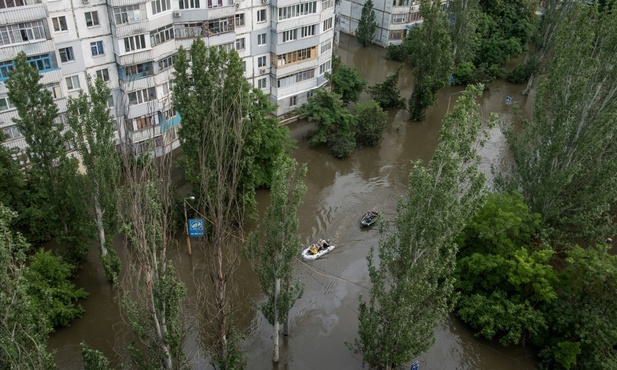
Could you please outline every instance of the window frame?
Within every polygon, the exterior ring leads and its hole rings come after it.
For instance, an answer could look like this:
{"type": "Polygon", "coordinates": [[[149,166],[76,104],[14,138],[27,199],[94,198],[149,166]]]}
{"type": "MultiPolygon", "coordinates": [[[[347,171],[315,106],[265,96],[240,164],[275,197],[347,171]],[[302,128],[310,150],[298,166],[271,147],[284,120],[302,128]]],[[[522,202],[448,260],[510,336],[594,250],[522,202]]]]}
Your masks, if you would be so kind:
{"type": "Polygon", "coordinates": [[[257,13],[256,17],[257,21],[257,23],[263,23],[267,22],[267,9],[258,9],[256,13],[257,13]]]}
{"type": "Polygon", "coordinates": [[[67,82],[67,87],[68,91],[72,91],[76,90],[81,89],[79,75],[72,75],[74,76],[69,76],[65,78],[66,84],[67,82]],[[76,85],[75,82],[75,81],[77,81],[76,85]],[[69,83],[70,80],[70,85],[69,83]]]}
{"type": "Polygon", "coordinates": [[[96,78],[99,78],[105,82],[111,81],[110,80],[109,73],[109,68],[104,68],[95,71],[96,78]]]}
{"type": "Polygon", "coordinates": [[[257,34],[257,46],[262,46],[267,45],[267,33],[257,34]],[[263,41],[262,39],[263,37],[263,41]]]}
{"type": "Polygon", "coordinates": [[[89,28],[96,27],[100,26],[100,24],[98,16],[98,11],[88,11],[90,12],[85,12],[84,15],[86,23],[86,27],[89,28]]]}
{"type": "Polygon", "coordinates": [[[54,33],[68,32],[68,25],[67,20],[65,15],[61,15],[63,16],[52,17],[52,26],[54,30],[54,33]]]}
{"type": "Polygon", "coordinates": [[[75,55],[73,51],[73,47],[71,46],[72,47],[67,47],[58,49],[59,54],[61,63],[65,63],[74,62],[75,60],[75,55]],[[65,54],[65,58],[63,58],[63,51],[65,51],[64,54],[65,54]],[[67,60],[62,60],[65,59],[67,60]]]}
{"type": "Polygon", "coordinates": [[[92,57],[96,57],[103,56],[105,53],[103,42],[102,40],[100,40],[96,41],[90,42],[90,48],[92,55],[92,57]]]}

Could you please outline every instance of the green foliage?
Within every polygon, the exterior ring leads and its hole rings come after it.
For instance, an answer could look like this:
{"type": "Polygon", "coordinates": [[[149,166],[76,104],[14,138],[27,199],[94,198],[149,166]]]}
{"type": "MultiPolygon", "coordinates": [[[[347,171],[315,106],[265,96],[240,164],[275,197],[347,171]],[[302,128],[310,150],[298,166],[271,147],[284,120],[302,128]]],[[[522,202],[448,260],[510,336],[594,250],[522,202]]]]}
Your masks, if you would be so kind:
{"type": "Polygon", "coordinates": [[[84,342],[80,343],[80,347],[82,359],[84,363],[84,370],[109,370],[109,361],[102,352],[89,348],[84,342]]]}
{"type": "Polygon", "coordinates": [[[383,134],[388,122],[388,115],[377,102],[373,100],[370,100],[365,102],[357,104],[355,108],[355,118],[357,122],[355,136],[357,145],[369,147],[379,145],[383,138],[383,134]]]}
{"type": "MultiPolygon", "coordinates": [[[[398,213],[394,222],[384,227],[378,250],[379,262],[374,262],[373,251],[367,256],[371,286],[368,302],[360,298],[358,337],[351,348],[362,355],[364,361],[372,368],[396,368],[427,351],[434,342],[434,330],[452,308],[451,298],[454,281],[452,275],[455,265],[456,246],[453,239],[462,230],[465,220],[472,215],[480,204],[484,193],[484,176],[478,172],[479,158],[477,152],[478,143],[484,143],[486,132],[480,133],[484,123],[475,100],[483,89],[474,85],[458,100],[454,109],[444,120],[440,133],[440,140],[434,155],[427,167],[420,162],[414,162],[409,177],[408,192],[397,208],[398,213]]],[[[490,128],[494,124],[491,119],[488,124],[490,128]]]]}
{"type": "Polygon", "coordinates": [[[107,106],[110,90],[104,81],[97,79],[94,83],[88,78],[87,86],[89,95],[81,91],[77,98],[69,98],[66,116],[71,130],[68,135],[68,139],[74,146],[81,157],[82,163],[86,170],[81,191],[89,195],[85,200],[91,226],[97,229],[101,255],[106,276],[109,281],[115,281],[119,272],[119,259],[114,255],[108,256],[111,249],[112,239],[117,230],[118,223],[116,205],[116,193],[120,180],[120,156],[116,149],[115,128],[114,120],[107,106]]]}
{"type": "Polygon", "coordinates": [[[511,83],[520,84],[527,82],[531,75],[536,73],[539,67],[539,62],[537,58],[531,58],[528,59],[523,63],[519,65],[512,71],[506,76],[506,80],[511,83]]]}
{"type": "Polygon", "coordinates": [[[0,369],[30,369],[35,370],[55,368],[52,354],[48,353],[46,349],[48,335],[52,330],[46,314],[48,306],[39,306],[29,295],[29,283],[26,277],[28,270],[25,261],[29,246],[21,235],[11,231],[10,226],[16,214],[0,203],[0,285],[2,289],[0,293],[0,369]]]}
{"type": "Polygon", "coordinates": [[[40,249],[31,257],[29,269],[26,275],[29,283],[29,292],[37,306],[45,311],[51,324],[55,328],[68,326],[73,319],[80,317],[85,311],[78,301],[87,298],[89,294],[82,288],[77,289],[71,281],[72,276],[73,266],[65,262],[59,257],[53,255],[51,251],[47,251],[40,249]]]}
{"type": "Polygon", "coordinates": [[[347,66],[341,63],[339,56],[333,56],[332,65],[332,73],[326,75],[330,82],[333,92],[339,94],[344,103],[355,102],[359,100],[361,93],[366,89],[366,83],[362,78],[356,68],[347,66]]]}
{"type": "MultiPolygon", "coordinates": [[[[14,156],[18,153],[18,148],[10,148],[4,145],[0,145],[0,177],[2,180],[0,183],[0,203],[18,213],[23,212],[25,207],[24,200],[28,198],[27,189],[24,180],[24,174],[17,161],[14,156]]],[[[21,226],[19,217],[12,218],[12,230],[21,229],[22,225],[21,226]]],[[[4,132],[0,132],[0,143],[6,140],[7,136],[4,132]]]]}
{"type": "Polygon", "coordinates": [[[583,248],[576,246],[568,250],[565,267],[559,272],[559,282],[556,284],[558,299],[543,307],[548,323],[548,328],[536,342],[544,349],[540,352],[541,368],[545,369],[560,368],[613,369],[617,367],[617,308],[617,296],[613,293],[617,288],[617,256],[610,254],[608,245],[599,245],[594,247],[583,248]]]}
{"type": "Polygon", "coordinates": [[[389,76],[381,83],[368,87],[367,91],[376,102],[384,109],[391,108],[405,108],[405,100],[401,97],[399,88],[398,87],[399,76],[401,67],[399,67],[395,73],[389,76]]]}
{"type": "Polygon", "coordinates": [[[477,31],[478,18],[480,17],[479,0],[451,0],[448,4],[448,13],[449,19],[453,20],[449,25],[450,36],[452,41],[452,48],[453,61],[456,66],[473,60],[479,47],[480,41],[480,37],[477,31]]]}
{"type": "Polygon", "coordinates": [[[475,82],[476,78],[476,69],[475,65],[471,62],[464,62],[457,65],[454,69],[452,75],[454,78],[454,85],[464,85],[475,82]]]}
{"type": "Polygon", "coordinates": [[[408,106],[412,120],[419,121],[425,119],[426,109],[436,101],[438,90],[446,86],[452,70],[452,58],[451,43],[446,15],[440,11],[441,1],[425,0],[421,3],[421,14],[424,20],[421,26],[412,28],[404,42],[410,53],[410,58],[413,66],[414,88],[408,106]]]}
{"type": "Polygon", "coordinates": [[[406,48],[405,45],[401,44],[399,45],[388,45],[386,48],[386,55],[385,57],[386,59],[400,62],[404,62],[409,56],[406,48]]]}
{"type": "Polygon", "coordinates": [[[355,138],[354,134],[355,118],[344,106],[343,102],[338,94],[320,89],[315,91],[314,95],[310,97],[307,103],[300,107],[299,112],[307,117],[308,120],[317,124],[317,131],[313,133],[309,142],[311,145],[326,144],[330,147],[331,153],[338,158],[346,158],[351,154],[356,146],[355,138]]]}
{"type": "Polygon", "coordinates": [[[560,24],[555,32],[554,54],[547,68],[548,73],[539,86],[533,120],[525,125],[522,134],[516,133],[510,128],[507,138],[513,157],[513,167],[506,169],[506,187],[520,189],[531,209],[541,214],[552,238],[582,239],[592,243],[617,233],[609,208],[617,202],[617,148],[617,127],[614,123],[614,118],[617,113],[617,69],[613,68],[617,60],[617,13],[598,13],[595,6],[580,5],[572,5],[567,23],[560,24]]]}
{"type": "Polygon", "coordinates": [[[361,16],[358,22],[358,26],[356,30],[355,35],[359,42],[365,47],[374,39],[376,30],[378,25],[376,21],[376,17],[373,8],[373,4],[372,0],[366,0],[362,8],[361,16]]]}

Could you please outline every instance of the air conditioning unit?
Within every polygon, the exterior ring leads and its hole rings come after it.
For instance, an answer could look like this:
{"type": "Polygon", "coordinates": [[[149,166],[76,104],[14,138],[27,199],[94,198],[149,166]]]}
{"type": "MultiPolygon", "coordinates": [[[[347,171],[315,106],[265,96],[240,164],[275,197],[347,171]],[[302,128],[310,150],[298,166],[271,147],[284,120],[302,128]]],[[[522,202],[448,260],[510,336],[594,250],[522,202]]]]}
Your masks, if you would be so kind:
{"type": "Polygon", "coordinates": [[[89,0],[82,0],[83,5],[84,4],[88,4],[89,2],[89,0]]]}
{"type": "Polygon", "coordinates": [[[260,68],[260,74],[265,74],[267,73],[267,69],[266,68],[262,68],[261,70],[260,68]]]}
{"type": "Polygon", "coordinates": [[[182,16],[182,13],[179,11],[175,11],[173,14],[174,17],[177,18],[178,18],[182,16]]]}
{"type": "Polygon", "coordinates": [[[240,7],[240,3],[235,3],[236,8],[239,8],[240,7]]]}
{"type": "Polygon", "coordinates": [[[262,0],[262,4],[268,4],[269,2],[269,0],[262,0]]]}

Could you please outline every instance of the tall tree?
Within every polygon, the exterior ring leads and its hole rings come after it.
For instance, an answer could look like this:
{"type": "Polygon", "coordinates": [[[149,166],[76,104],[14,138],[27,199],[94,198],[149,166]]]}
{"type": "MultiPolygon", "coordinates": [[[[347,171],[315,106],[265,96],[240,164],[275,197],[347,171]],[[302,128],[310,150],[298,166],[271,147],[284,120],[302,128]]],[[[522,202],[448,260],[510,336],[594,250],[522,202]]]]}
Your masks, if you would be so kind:
{"type": "Polygon", "coordinates": [[[115,252],[111,247],[113,236],[117,229],[116,193],[119,184],[120,172],[120,157],[116,149],[114,120],[107,106],[110,90],[100,78],[93,83],[89,78],[87,83],[89,95],[81,91],[77,99],[69,99],[67,113],[68,123],[71,129],[69,139],[79,154],[86,171],[84,182],[85,187],[84,192],[89,195],[88,208],[90,218],[98,231],[98,238],[102,263],[108,280],[115,281],[119,272],[119,260],[115,252]]]}
{"type": "Polygon", "coordinates": [[[452,309],[453,274],[457,249],[454,239],[464,226],[465,220],[473,214],[483,199],[485,178],[478,170],[479,158],[477,151],[478,143],[483,143],[487,132],[480,133],[483,122],[476,99],[482,91],[482,86],[470,86],[457,103],[453,112],[447,115],[443,122],[438,145],[433,157],[426,167],[421,161],[413,163],[409,178],[407,196],[399,202],[397,209],[398,214],[392,225],[384,227],[378,249],[378,261],[374,261],[374,249],[367,257],[372,286],[367,301],[360,297],[358,337],[351,348],[362,355],[363,359],[371,368],[394,369],[427,351],[434,342],[434,330],[452,309]]]}
{"type": "Polygon", "coordinates": [[[29,283],[26,277],[28,270],[26,263],[26,256],[29,246],[21,235],[14,233],[10,230],[11,220],[17,215],[0,203],[0,285],[2,289],[0,296],[0,368],[7,369],[54,369],[53,357],[46,349],[48,335],[52,330],[46,314],[46,307],[36,305],[29,295],[29,283]]]}
{"type": "Polygon", "coordinates": [[[421,26],[413,28],[405,41],[410,52],[410,59],[413,66],[414,86],[408,105],[412,120],[419,121],[425,119],[426,109],[435,102],[438,90],[446,86],[453,67],[451,43],[446,15],[441,12],[441,0],[422,0],[421,7],[421,14],[424,20],[421,26]]]}
{"type": "Polygon", "coordinates": [[[365,47],[369,45],[373,41],[378,24],[377,25],[375,13],[373,9],[373,4],[372,0],[366,0],[362,8],[361,16],[359,20],[358,26],[356,30],[355,35],[359,42],[365,47]]]}
{"type": "Polygon", "coordinates": [[[464,62],[469,62],[474,60],[480,41],[480,37],[476,31],[479,14],[479,0],[453,0],[448,3],[448,8],[450,27],[449,27],[452,44],[453,65],[458,65],[464,62]]]}
{"type": "Polygon", "coordinates": [[[510,186],[520,189],[532,211],[542,214],[544,222],[553,232],[552,237],[564,236],[568,238],[581,237],[590,242],[599,242],[617,232],[609,209],[617,202],[617,189],[613,184],[617,182],[617,128],[615,121],[617,113],[617,70],[613,67],[617,62],[617,12],[598,12],[596,5],[575,4],[568,21],[558,26],[555,37],[554,55],[538,90],[533,120],[525,125],[522,134],[515,134],[511,129],[508,138],[513,157],[513,167],[507,170],[512,176],[510,186]]]}
{"type": "Polygon", "coordinates": [[[207,331],[213,335],[207,341],[211,350],[213,364],[222,369],[242,368],[244,361],[238,347],[238,334],[232,325],[230,300],[228,286],[239,261],[240,255],[244,217],[254,213],[254,191],[258,184],[255,176],[257,172],[267,172],[264,168],[274,165],[275,158],[261,155],[258,150],[280,148],[276,152],[282,153],[288,146],[288,139],[263,145],[266,131],[256,132],[267,127],[270,139],[283,139],[283,135],[272,135],[276,122],[266,118],[268,106],[263,104],[263,96],[255,91],[245,78],[241,59],[235,51],[227,52],[216,47],[207,48],[202,40],[195,40],[190,51],[190,65],[184,50],[180,50],[175,66],[174,104],[184,119],[179,135],[183,145],[186,172],[199,196],[198,213],[207,216],[207,236],[200,244],[207,256],[213,292],[208,298],[205,313],[212,316],[207,320],[212,327],[207,331]]]}
{"type": "Polygon", "coordinates": [[[29,161],[28,180],[31,191],[32,200],[27,211],[30,228],[29,233],[33,240],[41,241],[55,237],[61,242],[65,242],[71,245],[77,257],[82,257],[86,251],[85,244],[91,234],[91,230],[85,223],[83,198],[80,189],[81,178],[77,173],[77,160],[66,156],[64,129],[63,124],[57,121],[58,110],[50,91],[44,88],[39,81],[42,77],[37,70],[29,64],[25,53],[20,52],[14,60],[14,69],[9,72],[9,78],[6,82],[9,98],[17,109],[18,117],[13,119],[28,145],[26,152],[29,161]]]}
{"type": "Polygon", "coordinates": [[[292,281],[293,265],[301,245],[297,234],[298,226],[297,210],[307,189],[303,182],[307,170],[306,165],[299,167],[295,160],[288,157],[281,157],[277,163],[273,185],[271,189],[271,202],[265,214],[262,227],[258,231],[251,234],[246,252],[259,278],[260,285],[266,296],[266,300],[259,308],[273,328],[273,340],[274,344],[273,361],[279,362],[279,350],[280,324],[286,322],[290,309],[302,293],[301,284],[292,281]]]}
{"type": "MultiPolygon", "coordinates": [[[[26,226],[20,221],[19,212],[23,212],[26,206],[25,201],[28,197],[26,185],[24,178],[24,173],[15,157],[18,152],[18,148],[10,148],[4,145],[0,145],[0,178],[3,180],[0,183],[0,203],[4,205],[17,213],[17,216],[11,221],[12,225],[11,229],[16,230],[26,226]]],[[[0,131],[0,142],[4,142],[6,138],[6,134],[0,131]]]]}
{"type": "Polygon", "coordinates": [[[397,70],[395,73],[389,76],[381,83],[368,87],[367,91],[371,96],[383,109],[392,108],[405,108],[405,100],[401,97],[398,85],[401,66],[397,70]]]}
{"type": "Polygon", "coordinates": [[[135,339],[130,345],[127,362],[142,368],[174,370],[187,367],[183,351],[186,335],[186,327],[183,312],[186,289],[174,268],[169,256],[178,245],[174,236],[173,203],[171,171],[173,167],[171,153],[159,158],[146,158],[138,165],[134,164],[133,158],[124,158],[125,185],[121,195],[121,208],[122,229],[127,238],[127,271],[120,286],[119,297],[120,306],[135,339]]]}
{"type": "Polygon", "coordinates": [[[368,101],[357,104],[355,108],[355,117],[357,122],[355,134],[357,146],[363,146],[370,147],[379,145],[383,138],[383,134],[388,122],[388,115],[377,102],[373,100],[368,101]]]}

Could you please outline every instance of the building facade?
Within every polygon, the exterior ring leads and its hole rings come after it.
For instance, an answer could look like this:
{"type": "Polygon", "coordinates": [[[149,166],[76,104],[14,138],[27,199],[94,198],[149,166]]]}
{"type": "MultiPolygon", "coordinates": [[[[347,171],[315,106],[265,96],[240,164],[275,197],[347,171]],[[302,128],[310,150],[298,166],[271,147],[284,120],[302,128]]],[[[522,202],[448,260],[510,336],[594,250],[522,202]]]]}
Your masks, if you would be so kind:
{"type": "MultiPolygon", "coordinates": [[[[378,25],[373,42],[384,47],[391,45],[400,45],[407,34],[408,30],[417,25],[422,23],[423,19],[420,15],[420,0],[373,0],[373,7],[378,25]]],[[[341,0],[339,10],[340,31],[347,34],[354,35],[361,17],[362,9],[366,0],[341,0]]],[[[442,0],[442,9],[446,11],[448,0],[442,0]]]]}
{"type": "Polygon", "coordinates": [[[277,0],[0,0],[0,127],[10,138],[3,144],[22,149],[26,147],[25,140],[11,119],[17,114],[8,97],[4,82],[18,52],[25,51],[31,64],[43,75],[41,82],[53,95],[61,113],[57,120],[63,122],[68,98],[76,95],[86,86],[87,76],[104,79],[112,91],[108,104],[116,119],[118,140],[129,143],[137,155],[153,144],[158,155],[178,146],[177,127],[182,121],[173,108],[171,98],[174,56],[179,46],[190,47],[194,39],[202,38],[208,46],[218,46],[229,51],[235,48],[243,60],[246,78],[256,87],[267,93],[278,106],[277,115],[287,114],[306,101],[311,92],[325,83],[324,73],[330,70],[334,38],[334,0],[319,1],[277,0]]]}

